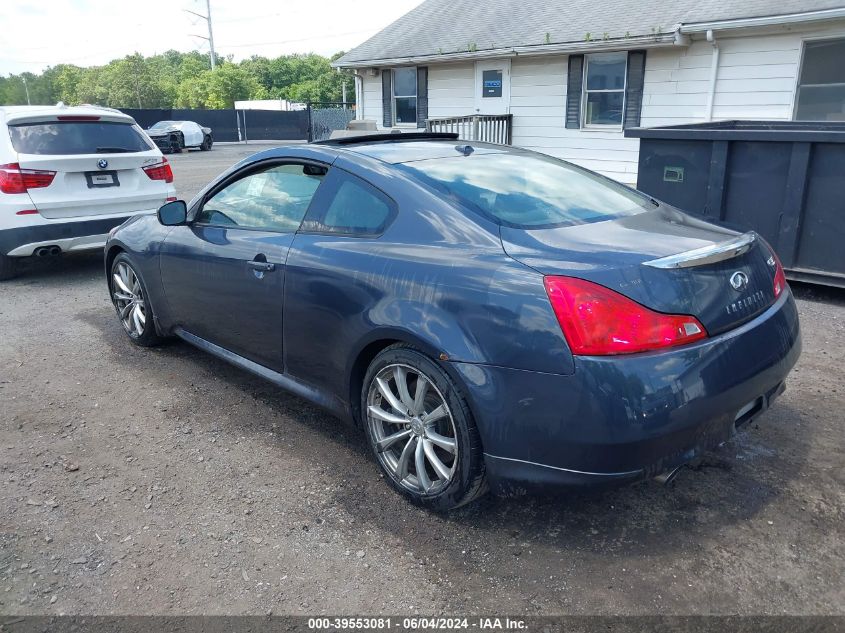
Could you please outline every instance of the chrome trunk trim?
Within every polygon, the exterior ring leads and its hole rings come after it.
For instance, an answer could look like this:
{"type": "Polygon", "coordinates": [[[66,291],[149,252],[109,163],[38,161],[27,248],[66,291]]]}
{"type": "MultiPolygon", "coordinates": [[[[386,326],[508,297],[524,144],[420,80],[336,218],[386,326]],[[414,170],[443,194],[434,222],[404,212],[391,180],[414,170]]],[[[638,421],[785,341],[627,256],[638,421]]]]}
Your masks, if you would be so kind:
{"type": "Polygon", "coordinates": [[[748,232],[728,241],[644,262],[643,265],[661,269],[684,268],[692,267],[719,262],[738,256],[750,250],[757,238],[756,233],[748,232]]]}

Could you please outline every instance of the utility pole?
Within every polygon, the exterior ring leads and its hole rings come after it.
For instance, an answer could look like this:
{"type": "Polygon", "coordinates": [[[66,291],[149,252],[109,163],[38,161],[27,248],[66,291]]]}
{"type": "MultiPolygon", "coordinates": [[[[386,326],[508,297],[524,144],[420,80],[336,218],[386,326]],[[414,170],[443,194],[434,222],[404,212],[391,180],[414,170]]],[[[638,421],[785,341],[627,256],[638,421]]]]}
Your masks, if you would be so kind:
{"type": "Polygon", "coordinates": [[[211,14],[210,0],[206,0],[207,12],[205,15],[186,9],[184,11],[200,18],[207,22],[208,30],[208,37],[200,35],[192,35],[195,37],[201,38],[209,42],[209,51],[211,70],[214,70],[216,66],[211,14]]]}
{"type": "Polygon", "coordinates": [[[30,97],[29,95],[27,82],[25,77],[21,76],[24,85],[26,96],[27,101],[27,105],[31,105],[30,101],[30,97]]]}

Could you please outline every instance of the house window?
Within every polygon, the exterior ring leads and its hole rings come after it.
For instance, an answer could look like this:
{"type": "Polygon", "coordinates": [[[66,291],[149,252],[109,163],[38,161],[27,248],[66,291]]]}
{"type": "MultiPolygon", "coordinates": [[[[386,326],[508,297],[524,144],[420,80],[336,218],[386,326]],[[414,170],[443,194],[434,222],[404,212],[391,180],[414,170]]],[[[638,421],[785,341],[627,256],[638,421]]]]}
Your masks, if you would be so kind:
{"type": "Polygon", "coordinates": [[[795,113],[795,120],[838,121],[845,120],[845,54],[845,39],[807,42],[805,46],[797,94],[795,113]]]}
{"type": "Polygon", "coordinates": [[[417,70],[413,67],[408,68],[398,68],[393,71],[393,100],[394,120],[396,124],[411,124],[416,125],[417,121],[417,70]]]}
{"type": "Polygon", "coordinates": [[[585,56],[583,107],[584,126],[621,126],[623,121],[627,57],[627,53],[610,53],[585,56]]]}

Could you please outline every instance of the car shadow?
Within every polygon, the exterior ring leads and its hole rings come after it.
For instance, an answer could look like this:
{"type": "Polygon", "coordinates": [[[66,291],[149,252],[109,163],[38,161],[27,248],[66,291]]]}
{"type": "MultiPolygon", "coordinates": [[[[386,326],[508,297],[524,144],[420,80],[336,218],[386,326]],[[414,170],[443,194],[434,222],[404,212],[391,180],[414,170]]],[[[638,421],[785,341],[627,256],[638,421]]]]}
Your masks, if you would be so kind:
{"type": "Polygon", "coordinates": [[[81,282],[90,279],[93,273],[103,270],[104,265],[103,254],[101,250],[50,257],[32,257],[20,258],[17,263],[17,275],[11,281],[3,283],[20,283],[25,284],[37,281],[52,281],[60,277],[63,283],[72,282],[81,282]]]}
{"type": "MultiPolygon", "coordinates": [[[[457,531],[471,536],[473,552],[487,563],[499,556],[511,557],[522,548],[531,546],[557,551],[582,550],[646,558],[673,549],[688,550],[691,542],[716,538],[728,526],[747,521],[790,490],[789,482],[805,470],[811,430],[803,429],[804,441],[790,443],[799,413],[786,402],[777,401],[767,413],[718,449],[708,452],[696,466],[683,469],[673,482],[665,486],[651,480],[608,491],[568,490],[546,495],[502,498],[489,495],[468,506],[444,515],[411,506],[383,481],[360,429],[350,426],[305,401],[193,347],[177,341],[152,349],[137,348],[127,341],[111,310],[88,311],[79,317],[103,332],[103,341],[114,350],[116,362],[151,367],[143,379],[174,387],[174,380],[182,381],[177,413],[185,420],[202,406],[202,397],[186,388],[197,377],[210,377],[225,384],[227,395],[239,392],[258,400],[266,415],[227,419],[232,432],[259,442],[274,442],[266,433],[271,422],[284,435],[298,434],[318,463],[337,463],[338,490],[331,501],[362,524],[387,533],[412,549],[421,532],[445,535],[457,531]],[[512,551],[503,552],[486,548],[504,535],[513,543],[512,551]],[[402,512],[386,512],[385,507],[402,507],[402,512]]],[[[439,542],[447,559],[466,560],[467,538],[439,542]]],[[[276,440],[279,451],[291,450],[276,440]]]]}
{"type": "Polygon", "coordinates": [[[796,299],[818,303],[823,303],[833,305],[845,306],[845,288],[841,288],[794,281],[790,281],[789,284],[796,299]]]}

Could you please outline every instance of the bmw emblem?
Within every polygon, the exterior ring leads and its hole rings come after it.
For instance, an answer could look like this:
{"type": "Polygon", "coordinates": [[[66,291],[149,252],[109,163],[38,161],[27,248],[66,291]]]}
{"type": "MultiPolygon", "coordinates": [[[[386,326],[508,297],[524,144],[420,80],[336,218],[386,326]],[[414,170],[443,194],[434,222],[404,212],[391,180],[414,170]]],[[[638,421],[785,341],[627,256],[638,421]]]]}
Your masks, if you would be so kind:
{"type": "Polygon", "coordinates": [[[97,164],[100,169],[106,169],[108,166],[108,161],[105,159],[99,159],[97,164]]]}
{"type": "Polygon", "coordinates": [[[737,291],[741,291],[745,289],[748,285],[749,279],[747,274],[741,271],[736,271],[730,278],[730,283],[733,288],[737,291]]]}

